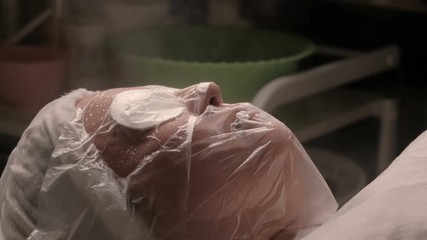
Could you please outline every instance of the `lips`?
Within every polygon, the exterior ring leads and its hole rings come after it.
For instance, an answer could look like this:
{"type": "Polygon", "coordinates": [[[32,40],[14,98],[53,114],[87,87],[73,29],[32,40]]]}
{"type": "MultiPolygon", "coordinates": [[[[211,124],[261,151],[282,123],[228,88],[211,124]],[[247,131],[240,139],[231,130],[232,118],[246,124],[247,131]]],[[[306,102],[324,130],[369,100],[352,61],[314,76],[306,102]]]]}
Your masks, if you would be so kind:
{"type": "Polygon", "coordinates": [[[234,121],[230,125],[232,131],[237,131],[248,130],[258,128],[264,128],[269,125],[273,122],[278,121],[269,115],[264,115],[260,110],[253,106],[249,104],[239,104],[233,112],[233,117],[234,121]]]}

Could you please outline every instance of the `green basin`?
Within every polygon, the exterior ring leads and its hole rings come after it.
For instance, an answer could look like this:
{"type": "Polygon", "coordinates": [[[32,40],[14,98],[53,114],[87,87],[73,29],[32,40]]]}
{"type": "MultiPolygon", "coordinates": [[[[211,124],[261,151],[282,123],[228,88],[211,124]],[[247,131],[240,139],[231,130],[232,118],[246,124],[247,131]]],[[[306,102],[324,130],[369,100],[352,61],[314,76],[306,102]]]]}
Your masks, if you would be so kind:
{"type": "Polygon", "coordinates": [[[314,45],[311,41],[289,33],[229,27],[186,26],[178,27],[161,27],[126,33],[114,37],[114,43],[119,51],[122,61],[124,73],[129,85],[162,85],[180,88],[196,83],[209,81],[216,82],[222,89],[224,101],[231,102],[250,101],[258,90],[269,81],[280,76],[296,72],[300,61],[314,52],[314,45]]]}

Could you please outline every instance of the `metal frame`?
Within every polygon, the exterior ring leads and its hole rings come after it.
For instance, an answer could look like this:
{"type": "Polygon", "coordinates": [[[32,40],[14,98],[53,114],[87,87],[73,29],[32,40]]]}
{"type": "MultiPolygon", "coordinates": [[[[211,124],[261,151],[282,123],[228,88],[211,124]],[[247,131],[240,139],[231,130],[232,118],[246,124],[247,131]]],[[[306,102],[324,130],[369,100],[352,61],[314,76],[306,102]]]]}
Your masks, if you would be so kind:
{"type": "MultiPolygon", "coordinates": [[[[296,101],[328,90],[335,89],[346,84],[354,82],[366,77],[395,68],[399,65],[399,49],[395,46],[390,46],[365,53],[361,53],[349,50],[323,47],[321,47],[319,53],[323,54],[338,55],[346,58],[342,60],[323,65],[303,72],[288,76],[281,77],[272,81],[267,84],[257,93],[252,102],[256,106],[270,113],[281,105],[296,101]]],[[[379,98],[358,108],[350,109],[337,116],[325,120],[309,126],[295,133],[301,142],[306,142],[320,136],[327,134],[365,118],[372,117],[377,117],[380,121],[377,170],[378,174],[382,172],[392,161],[395,156],[396,137],[397,127],[397,114],[398,110],[397,101],[393,99],[379,98]]]]}
{"type": "Polygon", "coordinates": [[[52,20],[50,36],[50,41],[53,46],[59,45],[61,33],[61,23],[64,13],[64,0],[50,0],[50,6],[23,27],[20,29],[18,29],[18,15],[19,17],[18,5],[15,0],[2,0],[2,5],[3,11],[5,15],[4,21],[6,22],[8,31],[7,34],[10,36],[0,45],[5,46],[15,44],[23,39],[36,29],[51,17],[52,20]]]}

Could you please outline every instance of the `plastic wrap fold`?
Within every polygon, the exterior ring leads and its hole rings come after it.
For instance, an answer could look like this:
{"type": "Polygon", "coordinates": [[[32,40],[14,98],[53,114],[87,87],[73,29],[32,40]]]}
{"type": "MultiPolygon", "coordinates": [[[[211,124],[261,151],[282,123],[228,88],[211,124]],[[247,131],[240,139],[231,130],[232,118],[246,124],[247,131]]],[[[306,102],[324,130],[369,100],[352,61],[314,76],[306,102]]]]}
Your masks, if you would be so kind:
{"type": "MultiPolygon", "coordinates": [[[[159,86],[113,89],[101,92],[87,93],[75,100],[71,115],[53,126],[31,125],[26,131],[36,135],[45,128],[54,128],[59,135],[43,135],[18,145],[11,157],[7,172],[12,171],[12,181],[18,181],[24,173],[15,170],[29,164],[43,163],[38,171],[43,172],[37,194],[29,196],[23,191],[23,198],[35,197],[35,212],[28,221],[34,224],[31,229],[16,229],[27,234],[28,240],[76,239],[164,240],[205,239],[223,240],[240,239],[268,240],[283,232],[293,232],[320,224],[336,211],[337,205],[326,183],[294,135],[285,125],[266,113],[247,103],[237,104],[226,104],[222,102],[218,86],[212,83],[202,83],[183,89],[176,89],[159,86]],[[18,153],[41,141],[50,145],[51,150],[39,155],[23,155],[18,153]]],[[[13,210],[4,208],[12,198],[2,198],[1,225],[3,238],[10,232],[9,226],[20,227],[19,221],[12,224],[4,216],[13,214],[13,210]]],[[[29,188],[30,186],[16,184],[12,186],[4,183],[10,176],[2,176],[1,195],[13,195],[15,188],[29,188]]],[[[59,118],[54,111],[43,118],[59,118]]],[[[31,169],[24,174],[31,174],[31,169]]]]}

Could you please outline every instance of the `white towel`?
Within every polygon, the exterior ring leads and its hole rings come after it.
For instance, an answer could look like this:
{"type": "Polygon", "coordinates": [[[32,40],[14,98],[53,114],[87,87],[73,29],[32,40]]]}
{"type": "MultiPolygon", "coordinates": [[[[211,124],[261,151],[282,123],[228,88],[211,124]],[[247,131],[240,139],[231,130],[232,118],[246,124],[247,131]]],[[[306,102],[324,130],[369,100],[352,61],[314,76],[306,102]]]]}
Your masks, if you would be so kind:
{"type": "Polygon", "coordinates": [[[47,170],[55,144],[62,130],[62,126],[74,119],[76,112],[75,103],[91,92],[83,89],[78,89],[46,105],[37,115],[23,134],[17,146],[11,154],[4,172],[0,180],[0,240],[4,239],[11,240],[19,240],[26,239],[35,228],[36,222],[38,218],[37,213],[40,189],[47,170]]]}

